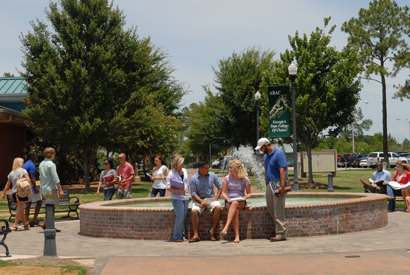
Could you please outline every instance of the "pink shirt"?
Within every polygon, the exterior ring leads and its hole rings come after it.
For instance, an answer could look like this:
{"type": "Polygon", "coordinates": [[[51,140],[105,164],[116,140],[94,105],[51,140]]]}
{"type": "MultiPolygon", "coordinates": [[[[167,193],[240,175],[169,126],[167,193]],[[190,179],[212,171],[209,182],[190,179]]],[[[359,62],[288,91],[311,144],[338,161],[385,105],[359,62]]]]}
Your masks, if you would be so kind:
{"type": "MultiPolygon", "coordinates": [[[[125,165],[119,165],[117,168],[117,174],[119,177],[120,175],[122,179],[127,179],[131,177],[131,175],[134,175],[135,173],[133,168],[132,165],[127,162],[126,161],[125,165]]],[[[130,179],[129,181],[122,183],[120,183],[118,187],[121,188],[131,188],[132,186],[132,182],[130,179]]]]}

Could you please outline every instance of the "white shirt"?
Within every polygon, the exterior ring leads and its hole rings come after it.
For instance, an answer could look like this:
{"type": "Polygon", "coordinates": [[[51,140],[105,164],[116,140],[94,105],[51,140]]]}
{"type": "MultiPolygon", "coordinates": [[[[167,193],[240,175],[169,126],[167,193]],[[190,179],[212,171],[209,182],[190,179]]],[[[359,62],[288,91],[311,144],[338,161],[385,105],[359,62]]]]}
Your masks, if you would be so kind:
{"type": "MultiPolygon", "coordinates": [[[[153,188],[158,189],[166,189],[166,183],[167,183],[166,179],[156,179],[158,180],[154,180],[153,187],[153,188]]],[[[158,176],[162,177],[166,177],[165,172],[167,169],[168,168],[164,165],[163,165],[153,173],[153,176],[157,177],[158,176]]]]}

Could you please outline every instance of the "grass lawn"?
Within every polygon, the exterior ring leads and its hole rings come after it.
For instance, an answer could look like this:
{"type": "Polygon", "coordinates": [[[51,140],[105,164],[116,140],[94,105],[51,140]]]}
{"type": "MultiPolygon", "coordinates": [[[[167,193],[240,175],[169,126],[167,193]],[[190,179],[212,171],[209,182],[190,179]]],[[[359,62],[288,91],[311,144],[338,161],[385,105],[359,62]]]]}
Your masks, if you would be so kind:
{"type": "Polygon", "coordinates": [[[72,274],[84,275],[87,273],[87,269],[81,266],[64,266],[42,265],[22,265],[1,260],[0,261],[0,273],[3,269],[8,274],[12,274],[8,272],[13,272],[13,274],[29,274],[28,271],[32,274],[39,274],[44,273],[51,274],[49,273],[56,274],[60,274],[62,275],[67,273],[72,274]],[[7,268],[8,267],[13,267],[13,269],[7,268]]]}

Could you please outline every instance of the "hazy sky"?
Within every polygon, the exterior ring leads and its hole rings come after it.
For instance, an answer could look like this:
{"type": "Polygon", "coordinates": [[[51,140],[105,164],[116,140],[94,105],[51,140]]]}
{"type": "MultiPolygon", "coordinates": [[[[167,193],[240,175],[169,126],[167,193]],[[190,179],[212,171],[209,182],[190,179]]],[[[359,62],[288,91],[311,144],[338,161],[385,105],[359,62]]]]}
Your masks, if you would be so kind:
{"type": "MultiPolygon", "coordinates": [[[[296,31],[309,34],[317,27],[323,28],[323,18],[331,16],[330,26],[336,23],[337,27],[333,35],[331,44],[340,50],[347,44],[347,35],[340,30],[341,25],[352,17],[356,17],[360,8],[368,8],[369,0],[326,1],[322,0],[248,0],[205,0],[157,0],[115,0],[114,4],[119,6],[125,13],[128,27],[137,26],[140,37],[151,37],[153,43],[168,53],[172,64],[176,70],[174,74],[176,79],[186,84],[191,91],[184,99],[185,105],[203,100],[205,95],[201,86],[207,84],[213,84],[214,75],[211,66],[216,66],[218,60],[231,56],[233,52],[239,52],[249,47],[256,46],[276,50],[279,59],[279,53],[289,48],[288,35],[294,35],[296,31]]],[[[46,21],[44,10],[48,6],[49,0],[14,0],[12,1],[1,1],[0,16],[0,77],[5,71],[18,75],[17,70],[21,70],[22,53],[19,35],[31,31],[30,21],[36,18],[46,21]]],[[[410,118],[409,101],[402,102],[391,99],[395,91],[392,84],[403,84],[410,73],[408,69],[402,71],[397,77],[387,79],[388,117],[388,132],[400,140],[409,137],[409,124],[405,121],[397,121],[397,118],[410,118]]],[[[369,101],[369,104],[360,103],[365,118],[372,119],[374,123],[367,135],[382,131],[382,100],[381,85],[375,82],[362,81],[364,86],[360,95],[362,101],[369,101]]],[[[397,0],[398,5],[404,6],[409,1],[397,0]]]]}

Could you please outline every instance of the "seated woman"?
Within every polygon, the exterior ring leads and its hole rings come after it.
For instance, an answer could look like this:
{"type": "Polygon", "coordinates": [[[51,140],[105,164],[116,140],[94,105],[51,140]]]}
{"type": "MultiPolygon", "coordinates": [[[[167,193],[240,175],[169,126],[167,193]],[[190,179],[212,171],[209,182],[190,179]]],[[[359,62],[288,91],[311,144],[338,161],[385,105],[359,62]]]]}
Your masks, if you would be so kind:
{"type": "Polygon", "coordinates": [[[222,231],[222,234],[227,235],[227,232],[231,223],[233,223],[233,226],[235,234],[235,238],[234,243],[239,243],[240,239],[239,232],[239,210],[242,210],[245,206],[246,199],[252,196],[251,195],[250,181],[247,177],[247,174],[243,165],[239,160],[232,160],[229,164],[229,175],[224,178],[222,190],[222,195],[226,201],[225,207],[228,211],[227,223],[222,231]],[[244,200],[231,200],[235,198],[241,198],[244,200]],[[246,196],[245,193],[245,188],[246,190],[246,196]]]}
{"type": "MultiPolygon", "coordinates": [[[[409,165],[404,161],[397,161],[396,164],[398,171],[395,172],[394,176],[392,181],[398,182],[400,184],[404,185],[408,183],[410,179],[410,165],[409,165]]],[[[387,195],[394,197],[394,200],[390,200],[389,202],[388,209],[389,212],[393,212],[395,209],[395,196],[400,194],[398,194],[398,190],[393,190],[393,189],[390,185],[386,185],[387,189],[387,195]]],[[[403,189],[401,190],[401,194],[403,198],[405,202],[405,197],[410,195],[410,193],[408,189],[403,189]]]]}

